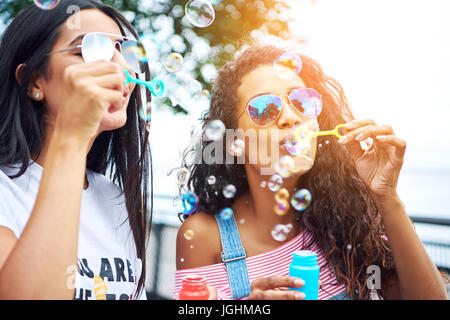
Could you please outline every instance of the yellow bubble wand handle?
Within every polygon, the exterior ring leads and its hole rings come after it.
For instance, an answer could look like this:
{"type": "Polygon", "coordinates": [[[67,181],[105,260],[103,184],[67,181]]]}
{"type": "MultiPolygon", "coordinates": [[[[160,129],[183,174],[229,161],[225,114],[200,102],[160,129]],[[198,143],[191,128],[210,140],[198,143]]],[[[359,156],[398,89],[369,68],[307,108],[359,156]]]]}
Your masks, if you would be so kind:
{"type": "Polygon", "coordinates": [[[299,126],[295,131],[295,137],[297,141],[299,141],[307,137],[307,138],[311,139],[317,136],[335,135],[337,138],[341,138],[343,136],[339,133],[339,129],[345,126],[345,124],[338,124],[333,130],[321,131],[315,132],[305,127],[299,126]]]}
{"type": "Polygon", "coordinates": [[[339,124],[332,130],[325,131],[313,132],[316,136],[335,135],[337,138],[341,138],[343,136],[339,133],[339,129],[345,126],[345,124],[339,124]]]}

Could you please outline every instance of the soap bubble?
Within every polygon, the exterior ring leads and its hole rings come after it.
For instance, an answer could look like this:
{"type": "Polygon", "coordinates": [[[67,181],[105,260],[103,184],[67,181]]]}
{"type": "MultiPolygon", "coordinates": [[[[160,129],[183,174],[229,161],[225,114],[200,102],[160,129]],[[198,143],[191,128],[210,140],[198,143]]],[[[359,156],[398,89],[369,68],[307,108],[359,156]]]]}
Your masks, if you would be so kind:
{"type": "Polygon", "coordinates": [[[225,208],[220,211],[220,215],[223,219],[227,220],[227,219],[231,218],[231,217],[233,214],[233,210],[230,208],[225,208]]]}
{"type": "Polygon", "coordinates": [[[184,209],[183,212],[184,215],[189,215],[193,213],[197,210],[198,206],[198,202],[199,200],[196,194],[192,192],[188,192],[182,195],[182,204],[184,209]]]}
{"type": "Polygon", "coordinates": [[[360,141],[360,145],[362,149],[362,150],[366,151],[371,149],[373,145],[373,139],[370,137],[368,137],[368,138],[362,141],[360,141]]]}
{"type": "Polygon", "coordinates": [[[186,240],[192,240],[194,236],[194,231],[190,229],[189,229],[185,231],[184,236],[186,240]]]}
{"type": "Polygon", "coordinates": [[[188,169],[184,167],[179,170],[177,174],[177,182],[179,185],[183,185],[187,182],[189,174],[190,173],[188,169]]]}
{"type": "Polygon", "coordinates": [[[314,160],[308,156],[304,155],[302,155],[300,156],[295,158],[295,165],[292,171],[294,174],[308,171],[313,165],[314,164],[314,160]]]}
{"type": "Polygon", "coordinates": [[[174,52],[170,54],[169,54],[166,59],[164,65],[167,71],[171,73],[176,73],[182,69],[183,63],[183,56],[178,53],[174,52]]]}
{"type": "Polygon", "coordinates": [[[152,57],[156,59],[161,51],[162,47],[160,42],[159,42],[154,34],[146,34],[144,35],[138,39],[138,46],[140,49],[140,53],[145,52],[146,54],[147,60],[152,57]]]}
{"type": "Polygon", "coordinates": [[[148,61],[148,57],[146,52],[144,48],[137,43],[135,44],[132,42],[125,42],[122,46],[122,54],[126,62],[127,61],[131,61],[133,62],[129,65],[134,69],[132,70],[139,70],[141,65],[140,65],[139,61],[145,63],[149,62],[148,61]]]}
{"type": "Polygon", "coordinates": [[[139,115],[142,120],[147,121],[145,122],[151,121],[151,120],[152,103],[148,102],[145,106],[142,106],[139,110],[139,115]]]}
{"type": "Polygon", "coordinates": [[[284,200],[282,202],[278,202],[278,203],[274,205],[274,211],[276,214],[281,216],[282,215],[286,214],[289,209],[289,202],[284,200]]]}
{"type": "Polygon", "coordinates": [[[300,57],[297,53],[293,52],[285,52],[276,59],[273,64],[274,70],[278,77],[283,79],[287,79],[291,78],[295,74],[301,73],[302,65],[302,61],[300,57]]]}
{"type": "Polygon", "coordinates": [[[236,193],[237,190],[235,186],[231,184],[227,185],[223,188],[223,192],[222,190],[224,196],[229,199],[234,197],[236,193]]]}
{"type": "Polygon", "coordinates": [[[231,154],[237,157],[238,157],[242,156],[245,150],[245,143],[243,140],[239,139],[235,139],[231,144],[229,150],[231,154]]]}
{"type": "Polygon", "coordinates": [[[281,188],[275,195],[275,199],[276,203],[274,207],[274,210],[277,215],[282,215],[286,214],[289,209],[289,203],[288,201],[289,197],[289,193],[286,188],[281,188]]]}
{"type": "Polygon", "coordinates": [[[281,187],[283,183],[283,179],[278,175],[273,175],[269,180],[268,184],[268,188],[272,191],[274,192],[278,191],[281,187]]]}
{"type": "Polygon", "coordinates": [[[60,0],[33,0],[35,5],[39,8],[43,10],[51,10],[55,8],[60,2],[60,0]]]}
{"type": "Polygon", "coordinates": [[[210,0],[210,2],[213,6],[214,5],[218,4],[223,1],[221,0],[210,0]]]}
{"type": "Polygon", "coordinates": [[[275,195],[275,199],[277,202],[281,202],[283,200],[287,200],[289,197],[289,193],[287,189],[285,188],[281,188],[275,195]]]}
{"type": "Polygon", "coordinates": [[[198,106],[204,96],[202,94],[202,86],[199,81],[183,71],[180,71],[175,74],[173,73],[164,75],[160,78],[165,84],[166,88],[165,92],[165,96],[169,98],[173,106],[179,105],[183,108],[188,111],[198,106]]]}
{"type": "Polygon", "coordinates": [[[212,24],[215,18],[215,13],[214,9],[211,4],[208,0],[189,0],[185,7],[186,16],[190,23],[195,26],[202,28],[207,27],[212,24]]]}
{"type": "Polygon", "coordinates": [[[284,241],[286,240],[289,233],[292,230],[293,226],[292,224],[288,224],[284,225],[282,224],[278,224],[276,225],[275,225],[271,232],[271,234],[274,240],[279,241],[284,241]]]}
{"type": "Polygon", "coordinates": [[[284,178],[287,178],[292,175],[292,170],[294,169],[295,165],[294,161],[291,156],[285,155],[280,158],[278,163],[275,165],[275,169],[278,174],[279,175],[284,178]]]}
{"type": "Polygon", "coordinates": [[[309,205],[311,201],[312,197],[310,192],[306,189],[301,189],[294,193],[294,194],[291,199],[291,204],[294,209],[298,211],[302,211],[306,209],[309,205]]]}
{"type": "Polygon", "coordinates": [[[216,177],[212,175],[208,177],[207,181],[209,185],[214,185],[216,182],[216,177]]]}
{"type": "Polygon", "coordinates": [[[314,132],[318,132],[320,130],[318,122],[316,118],[313,118],[302,124],[305,127],[310,130],[314,132]]]}
{"type": "Polygon", "coordinates": [[[267,182],[266,181],[262,181],[260,185],[262,188],[265,188],[267,184],[267,182]]]}
{"type": "Polygon", "coordinates": [[[289,135],[282,139],[281,143],[281,147],[289,154],[293,156],[298,156],[304,151],[299,147],[303,145],[299,143],[298,143],[294,135],[289,135]]]}
{"type": "Polygon", "coordinates": [[[225,126],[222,121],[218,120],[213,120],[209,122],[208,121],[207,127],[206,125],[205,132],[206,140],[212,141],[216,141],[222,138],[225,132],[225,126]]]}

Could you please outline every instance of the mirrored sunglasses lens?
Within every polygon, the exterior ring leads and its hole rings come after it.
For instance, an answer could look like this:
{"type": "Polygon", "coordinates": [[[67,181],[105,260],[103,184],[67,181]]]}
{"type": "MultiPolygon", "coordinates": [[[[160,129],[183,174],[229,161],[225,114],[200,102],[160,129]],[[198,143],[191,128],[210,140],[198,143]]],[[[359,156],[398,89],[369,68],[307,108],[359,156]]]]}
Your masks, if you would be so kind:
{"type": "Polygon", "coordinates": [[[82,54],[83,58],[86,63],[102,60],[111,61],[112,57],[114,53],[114,45],[110,38],[105,35],[100,34],[96,33],[91,33],[86,35],[83,39],[82,44],[82,54]]]}
{"type": "Polygon", "coordinates": [[[313,118],[319,116],[322,110],[322,100],[320,94],[316,90],[308,88],[301,88],[293,91],[288,95],[292,104],[299,112],[308,117],[313,118]]]}
{"type": "Polygon", "coordinates": [[[263,126],[268,125],[277,119],[281,112],[282,106],[282,102],[280,98],[276,96],[270,95],[263,95],[265,96],[260,96],[253,99],[249,102],[248,107],[249,116],[256,125],[263,126]]]}
{"type": "Polygon", "coordinates": [[[145,51],[142,46],[139,46],[137,42],[130,40],[131,41],[126,41],[122,43],[122,54],[125,60],[133,70],[134,72],[141,73],[145,72],[145,68],[144,64],[148,61],[145,51]]]}

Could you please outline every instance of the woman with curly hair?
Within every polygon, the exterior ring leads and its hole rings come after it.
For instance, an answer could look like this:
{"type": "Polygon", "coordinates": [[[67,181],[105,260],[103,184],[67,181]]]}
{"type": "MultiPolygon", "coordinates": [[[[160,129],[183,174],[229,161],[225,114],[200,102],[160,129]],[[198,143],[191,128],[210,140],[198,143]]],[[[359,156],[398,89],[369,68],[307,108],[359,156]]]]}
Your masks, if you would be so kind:
{"type": "MultiPolygon", "coordinates": [[[[396,136],[390,126],[377,124],[372,120],[355,120],[341,86],[332,78],[324,74],[319,64],[305,55],[300,55],[303,69],[292,77],[278,77],[272,62],[285,52],[273,46],[247,48],[236,60],[225,65],[219,73],[214,90],[210,109],[203,118],[203,133],[211,120],[221,120],[228,129],[254,130],[260,143],[258,148],[252,148],[246,143],[243,155],[244,163],[202,163],[198,161],[187,163],[188,156],[198,159],[204,155],[211,142],[202,140],[186,151],[184,163],[191,173],[187,184],[199,199],[197,213],[186,216],[177,236],[177,268],[174,295],[177,299],[183,277],[192,274],[205,275],[209,286],[216,287],[218,299],[305,299],[305,294],[287,288],[304,286],[304,280],[288,276],[293,251],[310,249],[317,254],[320,268],[319,285],[319,299],[369,299],[377,296],[386,299],[446,299],[445,285],[438,270],[429,258],[406,213],[396,191],[398,177],[402,166],[406,143],[396,136]],[[322,130],[330,130],[344,123],[343,136],[339,141],[333,137],[314,137],[305,162],[295,174],[284,179],[283,186],[291,196],[298,189],[308,189],[312,196],[312,203],[303,211],[297,211],[292,208],[284,215],[274,214],[275,199],[273,190],[263,186],[268,179],[262,170],[274,168],[276,161],[262,162],[262,154],[268,145],[281,146],[296,128],[316,122],[322,130]],[[322,110],[309,110],[311,106],[299,103],[295,96],[308,93],[322,100],[322,110]],[[271,234],[275,225],[290,226],[290,231],[284,239],[274,239],[271,234]],[[381,274],[380,285],[374,285],[371,270],[377,265],[381,274]],[[233,198],[222,192],[223,188],[233,184],[237,191],[233,198]],[[279,134],[268,136],[266,145],[261,143],[264,129],[279,134]],[[372,137],[373,144],[367,149],[362,149],[360,142],[372,137]],[[231,208],[232,214],[225,219],[220,213],[225,208],[231,208]],[[249,161],[256,153],[257,161],[249,161]],[[267,107],[272,112],[260,112],[267,107]],[[207,182],[212,175],[216,181],[207,182]]],[[[230,152],[229,141],[222,144],[222,154],[230,152]]]]}

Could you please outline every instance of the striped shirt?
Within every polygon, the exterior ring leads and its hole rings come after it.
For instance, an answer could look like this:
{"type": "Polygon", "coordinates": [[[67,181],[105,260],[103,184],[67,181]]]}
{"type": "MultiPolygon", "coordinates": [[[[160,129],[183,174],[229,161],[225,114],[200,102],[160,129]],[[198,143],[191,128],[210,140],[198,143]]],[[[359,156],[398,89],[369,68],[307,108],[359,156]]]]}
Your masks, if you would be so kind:
{"type": "MultiPolygon", "coordinates": [[[[336,285],[336,278],[332,270],[327,265],[323,251],[317,245],[313,240],[313,234],[305,228],[301,233],[281,246],[270,251],[246,258],[250,283],[254,280],[260,278],[276,275],[289,276],[289,265],[292,261],[292,254],[296,251],[306,248],[316,253],[318,257],[318,264],[320,268],[319,280],[321,283],[318,296],[319,300],[326,299],[346,291],[345,284],[336,285]]],[[[231,300],[232,296],[228,281],[225,265],[222,263],[189,269],[177,270],[175,276],[175,283],[173,296],[177,300],[181,287],[183,277],[190,275],[199,275],[205,277],[208,285],[216,288],[219,300],[231,300]]]]}

